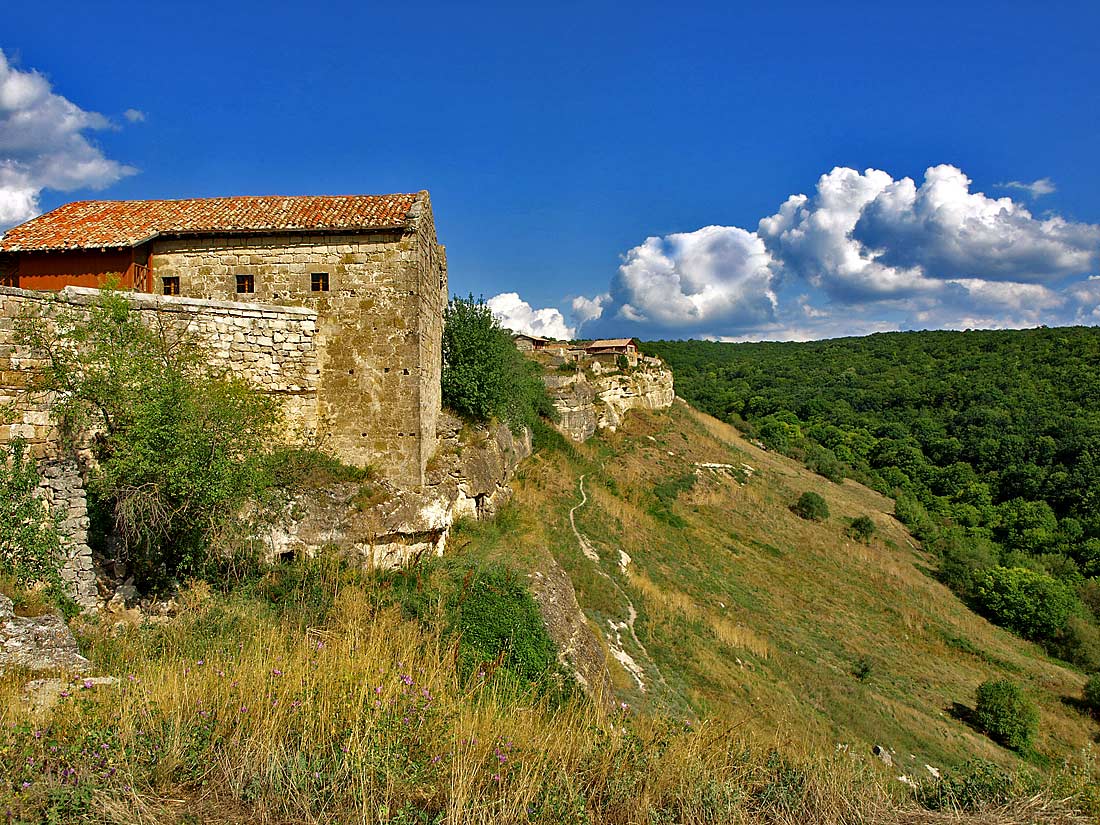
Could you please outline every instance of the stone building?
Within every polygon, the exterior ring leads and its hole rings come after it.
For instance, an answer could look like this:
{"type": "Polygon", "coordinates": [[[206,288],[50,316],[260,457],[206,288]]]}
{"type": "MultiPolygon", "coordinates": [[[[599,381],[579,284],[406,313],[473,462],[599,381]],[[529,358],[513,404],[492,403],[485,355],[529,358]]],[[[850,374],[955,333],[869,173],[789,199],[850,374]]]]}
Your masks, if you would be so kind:
{"type": "MultiPolygon", "coordinates": [[[[435,451],[440,392],[442,317],[447,298],[446,255],[437,239],[428,192],[369,196],[251,197],[138,201],[86,201],[67,204],[8,231],[0,240],[0,285],[53,292],[68,287],[98,287],[110,279],[135,291],[211,301],[304,307],[316,313],[316,398],[312,417],[304,411],[298,419],[313,423],[320,444],[348,463],[374,466],[393,481],[414,487],[423,484],[426,464],[435,451]]],[[[277,326],[250,341],[262,347],[282,347],[288,333],[277,326]]]]}
{"type": "Polygon", "coordinates": [[[624,339],[605,339],[593,341],[584,346],[585,357],[605,363],[614,364],[620,356],[625,356],[631,368],[638,364],[639,352],[636,339],[628,338],[624,339]]]}

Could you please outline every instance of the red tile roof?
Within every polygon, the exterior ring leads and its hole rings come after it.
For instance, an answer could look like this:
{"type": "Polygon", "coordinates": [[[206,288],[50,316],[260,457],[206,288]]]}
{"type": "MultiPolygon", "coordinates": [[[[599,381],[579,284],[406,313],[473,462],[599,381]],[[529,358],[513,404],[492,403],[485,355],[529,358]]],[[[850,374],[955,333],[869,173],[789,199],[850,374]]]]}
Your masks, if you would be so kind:
{"type": "Polygon", "coordinates": [[[69,203],[7,231],[0,240],[0,252],[131,247],[162,234],[189,234],[380,229],[404,227],[417,195],[412,194],[280,197],[276,196],[211,198],[179,200],[85,201],[69,203]]]}
{"type": "Polygon", "coordinates": [[[599,349],[606,349],[623,348],[630,344],[636,343],[634,338],[626,338],[624,339],[605,339],[593,341],[584,346],[586,350],[599,349]]]}

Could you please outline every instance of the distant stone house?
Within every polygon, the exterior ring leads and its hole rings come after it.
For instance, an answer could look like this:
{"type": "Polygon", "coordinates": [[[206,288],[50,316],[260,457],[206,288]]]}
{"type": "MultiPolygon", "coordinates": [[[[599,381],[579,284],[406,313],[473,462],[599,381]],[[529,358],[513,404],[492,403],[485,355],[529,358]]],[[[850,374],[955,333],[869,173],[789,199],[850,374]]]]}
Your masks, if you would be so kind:
{"type": "Polygon", "coordinates": [[[639,352],[636,339],[627,338],[625,339],[605,339],[593,341],[584,346],[585,353],[588,358],[605,363],[617,363],[619,356],[625,356],[630,366],[638,366],[639,352]]]}
{"type": "Polygon", "coordinates": [[[358,465],[372,464],[397,483],[423,484],[426,463],[435,451],[440,395],[442,318],[447,299],[446,251],[437,241],[429,194],[421,193],[363,196],[239,197],[182,200],[88,201],[69,203],[6,232],[0,239],[0,285],[53,292],[67,286],[96,287],[113,277],[125,289],[195,299],[304,307],[317,311],[317,428],[321,443],[344,461],[358,465]]]}
{"type": "Polygon", "coordinates": [[[512,335],[513,342],[518,350],[526,352],[543,350],[552,342],[547,338],[521,333],[517,333],[512,335]]]}

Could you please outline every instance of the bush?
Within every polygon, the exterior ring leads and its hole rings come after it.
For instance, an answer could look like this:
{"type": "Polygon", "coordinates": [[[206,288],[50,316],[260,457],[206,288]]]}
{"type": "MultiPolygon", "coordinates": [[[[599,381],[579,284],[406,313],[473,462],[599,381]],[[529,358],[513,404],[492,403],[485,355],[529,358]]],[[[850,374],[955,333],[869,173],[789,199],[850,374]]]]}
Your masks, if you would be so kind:
{"type": "Polygon", "coordinates": [[[1100,671],[1100,629],[1082,615],[1075,615],[1070,617],[1059,637],[1047,646],[1053,653],[1063,659],[1076,665],[1087,672],[1100,671]]]}
{"type": "Polygon", "coordinates": [[[93,429],[96,464],[89,485],[90,506],[113,529],[141,584],[159,584],[179,575],[202,575],[210,546],[226,535],[248,501],[256,497],[268,483],[262,457],[275,435],[278,418],[275,402],[236,378],[209,373],[202,350],[169,329],[151,329],[132,311],[124,296],[107,288],[85,314],[60,312],[52,324],[40,316],[26,316],[19,321],[20,341],[46,353],[48,360],[40,388],[59,393],[55,409],[66,437],[76,437],[93,429]]]}
{"type": "Polygon", "coordinates": [[[52,585],[56,590],[60,585],[58,566],[60,555],[58,532],[44,502],[35,495],[41,480],[34,459],[28,453],[23,439],[15,439],[0,454],[0,573],[13,578],[17,586],[23,587],[42,582],[52,585]]]}
{"type": "Polygon", "coordinates": [[[975,760],[954,768],[945,769],[939,779],[929,779],[921,783],[913,792],[919,805],[929,810],[963,811],[972,812],[990,806],[1002,805],[1012,798],[1016,780],[1013,776],[992,763],[982,760],[975,760]]]}
{"type": "Polygon", "coordinates": [[[1029,639],[1040,641],[1052,640],[1065,628],[1070,617],[1078,606],[1076,596],[1070,588],[1048,575],[1019,567],[994,567],[978,587],[976,596],[979,606],[992,620],[1029,639]]]}
{"type": "Polygon", "coordinates": [[[537,605],[528,588],[513,571],[498,565],[458,568],[451,573],[456,577],[461,576],[461,585],[453,589],[446,605],[448,630],[460,638],[460,669],[467,678],[477,673],[487,678],[499,670],[522,688],[533,687],[561,698],[570,681],[558,661],[555,646],[543,622],[537,605]]]}
{"type": "Polygon", "coordinates": [[[811,442],[806,449],[804,460],[805,467],[835,483],[841,483],[845,477],[845,467],[838,459],[832,450],[811,442]]]}
{"type": "Polygon", "coordinates": [[[1094,714],[1100,714],[1100,674],[1093,674],[1087,681],[1083,689],[1083,702],[1086,708],[1094,714]]]}
{"type": "Polygon", "coordinates": [[[855,518],[849,526],[846,531],[848,535],[857,540],[867,542],[874,535],[875,529],[875,525],[872,519],[866,515],[862,515],[855,518]]]}
{"type": "Polygon", "coordinates": [[[803,519],[820,522],[826,521],[829,517],[830,513],[826,502],[819,494],[808,491],[803,493],[795,504],[791,506],[792,511],[803,519]]]}
{"type": "Polygon", "coordinates": [[[1009,680],[991,680],[981,684],[977,690],[974,723],[998,743],[1018,752],[1024,752],[1030,747],[1038,728],[1038,711],[1017,684],[1009,680]]]}
{"type": "Polygon", "coordinates": [[[553,417],[554,410],[541,377],[541,369],[538,364],[524,357],[515,347],[509,333],[500,326],[484,300],[475,300],[471,294],[468,299],[452,298],[445,311],[442,349],[443,361],[441,384],[443,403],[467,419],[482,422],[497,418],[505,422],[515,432],[533,424],[539,416],[553,417]]]}

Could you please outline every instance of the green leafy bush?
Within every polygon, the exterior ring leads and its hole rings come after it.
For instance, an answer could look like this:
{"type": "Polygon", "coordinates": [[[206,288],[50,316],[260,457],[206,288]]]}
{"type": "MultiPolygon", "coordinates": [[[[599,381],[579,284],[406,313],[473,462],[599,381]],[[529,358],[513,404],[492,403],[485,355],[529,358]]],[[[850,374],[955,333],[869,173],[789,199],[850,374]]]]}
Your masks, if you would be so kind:
{"type": "Polygon", "coordinates": [[[560,691],[567,683],[557,659],[556,650],[543,622],[537,606],[528,588],[513,571],[498,565],[458,568],[453,574],[461,574],[461,585],[453,589],[446,605],[448,629],[460,638],[460,666],[467,676],[481,675],[487,678],[500,669],[521,687],[536,686],[544,690],[560,691]]]}
{"type": "Polygon", "coordinates": [[[1093,674],[1087,681],[1083,689],[1083,701],[1085,705],[1092,713],[1096,714],[1100,713],[1100,674],[1093,674]]]}
{"type": "Polygon", "coordinates": [[[869,541],[875,532],[875,525],[872,519],[866,515],[862,515],[853,519],[846,532],[851,537],[864,542],[869,541]]]}
{"type": "Polygon", "coordinates": [[[92,429],[98,433],[94,443],[96,465],[89,482],[90,503],[119,540],[141,583],[156,584],[180,575],[201,575],[210,547],[228,534],[246,502],[260,494],[270,481],[264,470],[264,454],[273,440],[279,418],[275,402],[232,376],[210,373],[200,348],[170,328],[153,328],[144,324],[121,294],[107,288],[85,314],[59,312],[51,320],[32,314],[20,319],[20,340],[48,355],[41,388],[59,393],[55,409],[65,434],[72,437],[92,429]]]}
{"type": "Polygon", "coordinates": [[[972,812],[986,807],[1004,804],[1012,798],[1016,779],[1012,774],[985,760],[974,760],[954,768],[944,769],[939,779],[928,779],[920,783],[914,791],[915,799],[924,809],[972,812]]]}
{"type": "Polygon", "coordinates": [[[995,622],[1009,628],[1027,638],[1039,641],[1054,639],[1064,628],[1078,604],[1075,594],[1070,588],[1048,575],[1019,567],[995,567],[987,574],[985,580],[977,588],[977,601],[982,610],[995,622]]]}
{"type": "Polygon", "coordinates": [[[17,585],[24,587],[41,582],[59,587],[58,563],[60,555],[58,531],[44,501],[35,495],[41,479],[35,462],[22,439],[16,438],[0,454],[0,573],[12,577],[17,585]]]}
{"type": "Polygon", "coordinates": [[[1038,729],[1039,716],[1037,710],[1018,685],[1010,680],[991,680],[983,683],[977,688],[974,723],[993,739],[1006,747],[1019,752],[1024,752],[1029,748],[1038,729]]]}
{"type": "Polygon", "coordinates": [[[795,504],[791,506],[791,510],[800,517],[807,520],[822,522],[827,520],[830,514],[826,501],[818,494],[811,491],[805,491],[795,504]]]}
{"type": "Polygon", "coordinates": [[[443,404],[473,421],[487,421],[495,417],[505,422],[515,432],[534,423],[540,415],[552,418],[554,410],[542,380],[538,364],[526,358],[516,349],[508,332],[501,327],[484,301],[470,296],[466,299],[456,297],[451,300],[444,313],[443,362],[441,384],[443,404]]]}

